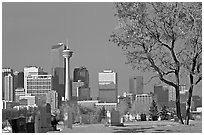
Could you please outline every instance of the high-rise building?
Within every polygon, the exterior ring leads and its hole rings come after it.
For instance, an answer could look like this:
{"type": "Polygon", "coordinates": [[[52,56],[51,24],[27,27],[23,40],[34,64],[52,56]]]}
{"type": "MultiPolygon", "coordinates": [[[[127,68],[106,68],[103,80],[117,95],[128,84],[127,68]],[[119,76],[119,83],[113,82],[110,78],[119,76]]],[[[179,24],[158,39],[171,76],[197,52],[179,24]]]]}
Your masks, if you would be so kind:
{"type": "Polygon", "coordinates": [[[111,70],[104,70],[104,71],[99,73],[99,100],[103,101],[101,102],[113,103],[117,103],[118,91],[118,90],[117,73],[111,70]]]}
{"type": "Polygon", "coordinates": [[[13,77],[11,74],[7,74],[9,75],[4,76],[3,80],[4,78],[4,90],[3,88],[4,92],[3,95],[4,93],[3,97],[5,101],[14,101],[14,88],[13,83],[14,85],[13,81],[13,77]]]}
{"type": "Polygon", "coordinates": [[[83,81],[85,86],[85,87],[89,87],[89,74],[88,70],[84,67],[79,67],[81,68],[76,68],[74,69],[73,80],[74,82],[78,82],[80,79],[82,83],[83,81]]]}
{"type": "Polygon", "coordinates": [[[38,103],[46,103],[46,96],[49,91],[51,91],[52,87],[52,76],[50,75],[28,75],[27,78],[27,94],[31,94],[32,96],[36,96],[38,99],[38,103]]]}
{"type": "Polygon", "coordinates": [[[24,67],[24,86],[26,94],[27,94],[27,87],[28,89],[27,84],[28,84],[27,81],[27,77],[33,75],[42,75],[43,73],[43,69],[41,67],[31,66],[26,66],[28,67],[24,67]]]}
{"type": "Polygon", "coordinates": [[[129,92],[135,94],[135,95],[138,94],[143,94],[143,76],[133,76],[129,78],[129,92]]]}
{"type": "Polygon", "coordinates": [[[161,107],[165,105],[166,106],[168,106],[169,100],[169,93],[168,88],[161,86],[154,86],[154,95],[158,104],[159,107],[161,107]]]}
{"type": "MultiPolygon", "coordinates": [[[[65,62],[63,56],[63,50],[67,48],[66,47],[63,43],[59,42],[61,43],[56,44],[58,45],[53,45],[51,48],[51,74],[54,75],[55,73],[55,69],[58,68],[64,68],[64,64],[65,62]]],[[[61,78],[62,80],[60,81],[64,81],[63,78],[65,77],[61,78]]]]}
{"type": "Polygon", "coordinates": [[[58,108],[58,93],[56,91],[52,90],[48,92],[46,96],[46,103],[49,103],[51,106],[51,112],[55,112],[53,111],[58,108]]]}
{"type": "Polygon", "coordinates": [[[57,91],[58,95],[58,99],[59,105],[61,105],[61,101],[62,97],[65,97],[65,84],[64,86],[65,78],[65,60],[63,56],[63,50],[67,48],[66,47],[63,43],[58,43],[57,45],[53,45],[51,48],[51,75],[53,76],[52,89],[57,91]]]}
{"type": "Polygon", "coordinates": [[[3,77],[8,76],[8,74],[14,75],[13,74],[13,70],[10,68],[2,68],[2,100],[5,100],[5,78],[3,77]]]}

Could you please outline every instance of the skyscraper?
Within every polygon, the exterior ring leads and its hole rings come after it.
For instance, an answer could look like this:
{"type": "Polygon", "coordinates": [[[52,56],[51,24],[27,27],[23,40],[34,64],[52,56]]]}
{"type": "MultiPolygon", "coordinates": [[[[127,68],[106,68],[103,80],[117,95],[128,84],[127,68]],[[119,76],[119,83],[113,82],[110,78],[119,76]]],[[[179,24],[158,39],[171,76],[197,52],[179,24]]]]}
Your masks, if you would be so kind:
{"type": "Polygon", "coordinates": [[[4,96],[3,96],[5,101],[14,101],[14,93],[13,80],[13,76],[10,74],[9,74],[5,76],[4,79],[4,96]]]}
{"type": "Polygon", "coordinates": [[[117,77],[117,73],[111,70],[104,70],[104,71],[99,73],[99,100],[103,101],[101,102],[117,103],[118,89],[117,77]]]}
{"type": "Polygon", "coordinates": [[[51,75],[53,76],[52,89],[57,91],[58,93],[58,101],[60,106],[61,102],[62,97],[65,97],[65,84],[64,86],[65,78],[65,61],[63,57],[63,50],[67,48],[66,47],[63,43],[58,43],[57,45],[53,45],[51,48],[51,75]]]}
{"type": "Polygon", "coordinates": [[[43,73],[43,69],[41,67],[31,66],[26,66],[28,67],[24,67],[24,85],[26,95],[27,93],[27,87],[28,89],[27,84],[27,77],[31,75],[42,75],[43,73]]]}
{"type": "Polygon", "coordinates": [[[9,74],[13,75],[13,70],[10,68],[2,68],[2,100],[5,100],[5,93],[6,95],[5,89],[6,91],[5,86],[5,76],[9,76],[7,75],[9,74]]]}
{"type": "Polygon", "coordinates": [[[143,76],[133,76],[129,78],[129,92],[136,95],[137,94],[143,94],[143,76]]]}
{"type": "Polygon", "coordinates": [[[84,87],[89,87],[89,73],[87,69],[85,68],[87,67],[79,67],[81,68],[76,68],[74,69],[73,80],[74,82],[78,82],[78,80],[81,80],[81,82],[84,82],[84,87]]]}

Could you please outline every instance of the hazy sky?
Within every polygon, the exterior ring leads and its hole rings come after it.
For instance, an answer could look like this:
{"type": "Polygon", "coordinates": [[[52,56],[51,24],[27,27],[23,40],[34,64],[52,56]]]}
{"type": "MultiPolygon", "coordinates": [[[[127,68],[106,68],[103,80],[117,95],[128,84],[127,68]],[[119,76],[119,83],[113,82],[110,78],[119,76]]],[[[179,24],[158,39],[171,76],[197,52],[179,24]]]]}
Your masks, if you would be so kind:
{"type": "MultiPolygon", "coordinates": [[[[129,89],[129,81],[128,83],[129,76],[138,75],[144,75],[144,82],[148,81],[149,74],[137,71],[133,71],[130,65],[125,64],[127,58],[122,53],[121,49],[111,42],[108,41],[111,33],[113,32],[117,25],[117,18],[113,16],[115,12],[113,3],[3,3],[2,10],[2,63],[3,67],[10,67],[15,70],[22,71],[24,67],[30,65],[39,66],[49,73],[50,73],[51,66],[50,56],[51,46],[61,41],[62,42],[66,43],[68,38],[69,47],[74,53],[71,59],[71,73],[75,67],[84,66],[89,70],[90,79],[91,95],[95,97],[98,96],[98,73],[104,69],[112,69],[118,73],[119,94],[121,94],[129,89]]],[[[153,91],[153,84],[144,85],[144,92],[153,91]]],[[[201,87],[199,87],[200,90],[196,90],[195,94],[200,94],[201,92],[201,87]]]]}

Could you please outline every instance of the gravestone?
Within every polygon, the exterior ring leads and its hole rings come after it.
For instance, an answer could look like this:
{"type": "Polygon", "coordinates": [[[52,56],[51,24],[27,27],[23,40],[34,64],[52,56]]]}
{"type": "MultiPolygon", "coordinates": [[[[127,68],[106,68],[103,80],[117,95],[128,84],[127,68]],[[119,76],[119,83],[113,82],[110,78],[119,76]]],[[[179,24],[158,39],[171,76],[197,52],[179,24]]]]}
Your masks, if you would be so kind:
{"type": "Polygon", "coordinates": [[[117,111],[113,110],[112,112],[111,110],[111,126],[120,126],[121,125],[120,120],[120,115],[119,111],[117,111]]]}

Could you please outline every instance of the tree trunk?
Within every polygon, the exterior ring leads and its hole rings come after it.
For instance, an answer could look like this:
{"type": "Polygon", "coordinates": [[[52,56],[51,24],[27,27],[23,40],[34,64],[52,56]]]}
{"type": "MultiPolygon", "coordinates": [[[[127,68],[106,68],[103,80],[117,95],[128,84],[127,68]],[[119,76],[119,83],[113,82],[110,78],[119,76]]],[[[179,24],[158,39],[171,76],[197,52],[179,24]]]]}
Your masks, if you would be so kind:
{"type": "Polygon", "coordinates": [[[180,99],[179,86],[176,88],[176,108],[177,116],[180,120],[181,124],[184,124],[183,121],[181,114],[180,105],[180,99]]]}
{"type": "Polygon", "coordinates": [[[183,121],[181,114],[180,103],[180,91],[179,87],[180,83],[179,76],[179,70],[177,70],[175,74],[176,76],[176,83],[177,85],[175,89],[176,89],[176,106],[177,116],[180,120],[181,124],[184,124],[183,121]]]}
{"type": "Polygon", "coordinates": [[[185,124],[188,125],[189,125],[190,113],[191,102],[193,89],[193,76],[194,75],[190,74],[190,83],[189,94],[187,102],[187,107],[185,120],[185,124]]]}

